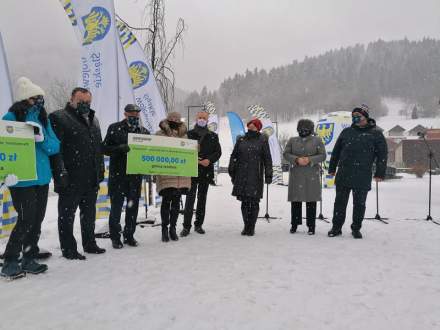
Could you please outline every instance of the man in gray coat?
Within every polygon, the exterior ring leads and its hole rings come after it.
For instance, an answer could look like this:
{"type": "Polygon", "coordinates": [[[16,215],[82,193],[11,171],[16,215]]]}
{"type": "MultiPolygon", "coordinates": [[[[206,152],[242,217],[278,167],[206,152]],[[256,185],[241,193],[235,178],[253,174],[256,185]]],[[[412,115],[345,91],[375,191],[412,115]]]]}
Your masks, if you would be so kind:
{"type": "Polygon", "coordinates": [[[326,152],[322,139],[313,135],[314,129],[314,124],[311,120],[305,119],[301,119],[298,123],[297,129],[300,136],[291,138],[287,144],[284,153],[284,158],[290,163],[288,195],[288,199],[291,203],[291,234],[295,233],[298,225],[302,224],[302,202],[306,202],[306,216],[309,235],[315,235],[315,229],[316,209],[317,201],[321,200],[322,189],[320,179],[320,163],[326,160],[326,152]]]}

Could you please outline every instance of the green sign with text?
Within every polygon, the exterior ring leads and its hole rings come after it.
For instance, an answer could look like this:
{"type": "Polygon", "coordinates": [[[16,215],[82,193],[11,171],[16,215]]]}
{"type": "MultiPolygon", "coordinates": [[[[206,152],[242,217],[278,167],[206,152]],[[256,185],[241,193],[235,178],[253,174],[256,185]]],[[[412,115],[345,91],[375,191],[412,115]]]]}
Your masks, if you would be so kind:
{"type": "Polygon", "coordinates": [[[128,143],[130,150],[127,156],[127,174],[161,175],[191,177],[198,177],[198,146],[197,141],[193,140],[152,135],[128,134],[128,143]]]}
{"type": "Polygon", "coordinates": [[[36,164],[35,141],[33,128],[25,123],[9,121],[0,121],[0,182],[9,174],[13,174],[17,176],[19,181],[27,181],[37,179],[36,168],[36,164]]]}

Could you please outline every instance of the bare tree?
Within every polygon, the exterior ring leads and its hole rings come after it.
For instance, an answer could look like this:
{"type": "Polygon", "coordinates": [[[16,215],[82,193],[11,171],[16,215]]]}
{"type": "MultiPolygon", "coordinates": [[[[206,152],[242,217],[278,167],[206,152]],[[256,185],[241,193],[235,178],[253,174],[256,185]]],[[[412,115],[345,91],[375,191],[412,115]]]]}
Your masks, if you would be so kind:
{"type": "Polygon", "coordinates": [[[150,56],[151,65],[167,110],[174,109],[175,75],[173,66],[170,60],[173,58],[178,45],[183,46],[183,36],[186,29],[185,21],[182,17],[178,19],[174,36],[170,39],[167,38],[165,20],[165,0],[148,0],[145,6],[145,13],[143,23],[145,27],[146,35],[144,47],[144,51],[150,56]]]}
{"type": "Polygon", "coordinates": [[[50,112],[60,109],[64,108],[69,99],[72,90],[75,86],[75,83],[72,81],[70,81],[55,79],[51,81],[51,82],[47,90],[46,98],[47,102],[47,110],[50,112]]]}

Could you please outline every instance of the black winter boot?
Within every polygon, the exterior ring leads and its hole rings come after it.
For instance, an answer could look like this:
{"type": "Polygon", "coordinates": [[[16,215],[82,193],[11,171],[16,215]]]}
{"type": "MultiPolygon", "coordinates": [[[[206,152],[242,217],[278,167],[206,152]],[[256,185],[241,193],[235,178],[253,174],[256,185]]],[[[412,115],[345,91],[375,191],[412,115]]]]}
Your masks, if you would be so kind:
{"type": "Polygon", "coordinates": [[[169,242],[169,240],[168,227],[166,226],[162,226],[162,242],[169,242]]]}
{"type": "Polygon", "coordinates": [[[112,247],[115,249],[119,249],[123,248],[123,243],[122,243],[120,238],[116,239],[112,239],[111,242],[112,240],[112,247]]]}
{"type": "Polygon", "coordinates": [[[180,231],[180,236],[183,237],[185,237],[189,235],[190,234],[190,230],[186,228],[183,228],[181,232],[180,231]]]}
{"type": "Polygon", "coordinates": [[[353,230],[352,233],[353,238],[358,239],[362,239],[363,237],[360,231],[358,230],[353,230]]]}
{"type": "Polygon", "coordinates": [[[174,241],[178,241],[178,236],[176,232],[176,227],[174,226],[170,226],[169,233],[169,235],[170,239],[174,241]]]}
{"type": "Polygon", "coordinates": [[[297,226],[297,224],[292,224],[291,226],[290,233],[292,234],[296,233],[297,229],[298,224],[297,226]]]}
{"type": "Polygon", "coordinates": [[[341,229],[333,228],[328,232],[328,237],[334,237],[342,235],[342,233],[341,229]]]}
{"type": "Polygon", "coordinates": [[[309,227],[308,230],[308,235],[315,235],[315,227],[309,227]]]}

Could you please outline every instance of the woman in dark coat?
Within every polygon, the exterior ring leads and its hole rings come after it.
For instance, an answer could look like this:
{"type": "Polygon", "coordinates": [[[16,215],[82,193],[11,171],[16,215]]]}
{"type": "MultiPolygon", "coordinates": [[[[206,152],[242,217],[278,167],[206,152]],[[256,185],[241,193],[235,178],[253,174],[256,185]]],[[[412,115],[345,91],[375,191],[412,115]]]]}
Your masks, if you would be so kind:
{"type": "Polygon", "coordinates": [[[272,160],[267,137],[260,133],[262,126],[261,120],[253,119],[247,124],[248,132],[242,137],[238,138],[231,155],[228,169],[233,185],[232,195],[242,202],[241,208],[244,225],[244,230],[240,233],[243,235],[253,236],[259,211],[259,202],[263,195],[264,177],[266,184],[271,184],[273,175],[272,166],[272,160]]]}
{"type": "Polygon", "coordinates": [[[291,203],[291,234],[295,233],[298,225],[302,224],[302,202],[306,202],[306,214],[308,230],[308,235],[314,235],[315,231],[316,208],[317,202],[321,200],[320,163],[325,161],[326,153],[324,145],[321,138],[311,135],[314,131],[314,124],[311,120],[305,119],[301,119],[298,123],[297,129],[300,136],[291,138],[287,144],[284,153],[284,157],[290,164],[288,195],[288,199],[291,203]]]}

